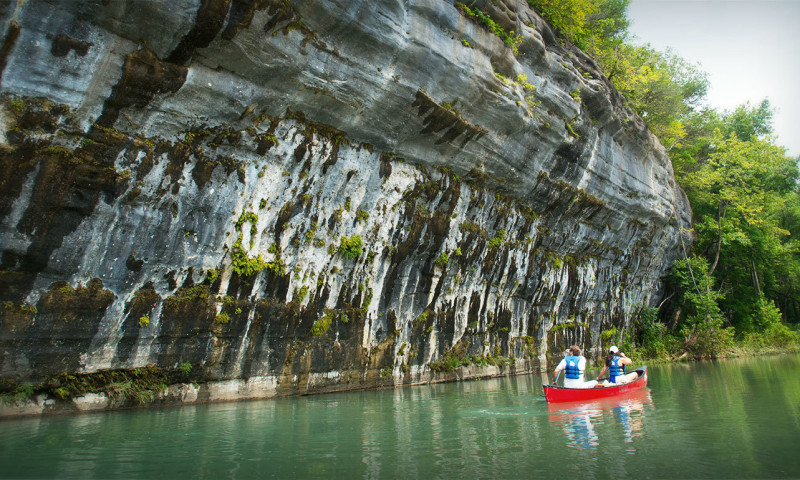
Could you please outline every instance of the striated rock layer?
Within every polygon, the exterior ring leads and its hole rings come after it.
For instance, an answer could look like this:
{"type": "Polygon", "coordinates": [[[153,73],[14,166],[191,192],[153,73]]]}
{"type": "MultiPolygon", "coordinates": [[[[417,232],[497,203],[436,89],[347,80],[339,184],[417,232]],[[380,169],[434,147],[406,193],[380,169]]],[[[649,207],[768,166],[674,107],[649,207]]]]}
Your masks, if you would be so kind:
{"type": "MultiPolygon", "coordinates": [[[[26,381],[58,388],[66,374],[126,370],[155,364],[172,383],[199,381],[188,401],[283,395],[535,370],[568,343],[593,348],[618,339],[638,306],[658,301],[660,280],[678,253],[681,225],[688,225],[689,210],[664,150],[584,53],[564,46],[524,1],[473,2],[513,37],[508,44],[451,2],[440,0],[185,0],[173,1],[27,0],[0,5],[3,45],[0,51],[2,174],[0,181],[0,300],[0,387],[9,392],[26,381]]],[[[84,397],[83,404],[108,405],[108,400],[84,397]]]]}

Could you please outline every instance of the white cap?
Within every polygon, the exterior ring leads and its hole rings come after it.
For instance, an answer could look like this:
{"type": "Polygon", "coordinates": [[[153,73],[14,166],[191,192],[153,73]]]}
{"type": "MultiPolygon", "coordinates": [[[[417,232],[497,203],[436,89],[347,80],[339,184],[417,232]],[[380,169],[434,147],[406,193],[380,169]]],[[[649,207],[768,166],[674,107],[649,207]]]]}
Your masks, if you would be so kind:
{"type": "Polygon", "coordinates": [[[618,353],[619,351],[618,347],[616,346],[611,346],[609,349],[610,352],[614,353],[618,353]]]}

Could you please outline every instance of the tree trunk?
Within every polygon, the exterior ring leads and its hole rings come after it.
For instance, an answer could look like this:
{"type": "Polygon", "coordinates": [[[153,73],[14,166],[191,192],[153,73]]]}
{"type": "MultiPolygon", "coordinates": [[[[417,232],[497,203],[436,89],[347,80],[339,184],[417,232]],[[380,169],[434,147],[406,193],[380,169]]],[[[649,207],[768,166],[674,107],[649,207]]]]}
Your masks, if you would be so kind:
{"type": "Polygon", "coordinates": [[[718,209],[717,221],[718,227],[717,252],[716,252],[714,261],[707,274],[708,278],[712,275],[718,264],[720,256],[722,241],[721,237],[722,233],[721,222],[725,217],[727,205],[724,202],[720,202],[718,209]]]}
{"type": "Polygon", "coordinates": [[[679,306],[674,312],[674,313],[670,322],[670,333],[674,333],[676,327],[681,313],[681,309],[679,306]]]}
{"type": "Polygon", "coordinates": [[[759,281],[754,258],[751,258],[751,278],[753,282],[753,285],[756,289],[759,296],[760,298],[762,294],[759,281]]]}

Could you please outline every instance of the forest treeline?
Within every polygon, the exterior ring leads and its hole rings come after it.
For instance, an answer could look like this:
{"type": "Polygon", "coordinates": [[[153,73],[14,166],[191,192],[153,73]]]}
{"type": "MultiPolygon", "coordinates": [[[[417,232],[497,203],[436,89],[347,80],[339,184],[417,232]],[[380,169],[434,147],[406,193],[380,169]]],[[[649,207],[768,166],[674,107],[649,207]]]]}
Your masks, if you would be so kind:
{"type": "Polygon", "coordinates": [[[628,0],[527,0],[561,35],[564,42],[570,42],[595,58],[608,78],[664,145],[672,162],[677,179],[689,198],[693,214],[693,227],[685,236],[693,240],[682,244],[680,255],[667,280],[667,296],[657,308],[642,306],[632,320],[632,328],[619,339],[626,348],[646,358],[715,357],[737,350],[797,349],[800,342],[800,199],[798,159],[789,157],[785,148],[777,144],[772,129],[773,110],[767,99],[756,105],[744,104],[731,111],[719,111],[703,105],[709,82],[703,70],[670,51],[663,52],[635,42],[629,32],[628,0]]]}

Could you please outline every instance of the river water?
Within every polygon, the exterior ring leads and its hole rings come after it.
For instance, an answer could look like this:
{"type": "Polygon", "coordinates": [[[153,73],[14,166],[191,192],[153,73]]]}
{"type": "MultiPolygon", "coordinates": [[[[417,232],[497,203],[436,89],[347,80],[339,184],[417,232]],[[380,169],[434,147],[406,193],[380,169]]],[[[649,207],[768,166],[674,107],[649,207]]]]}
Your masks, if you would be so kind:
{"type": "Polygon", "coordinates": [[[13,419],[0,422],[0,478],[447,478],[800,478],[800,355],[784,355],[711,362],[649,367],[649,387],[637,394],[585,404],[547,405],[542,396],[542,377],[535,375],[388,390],[321,395],[296,398],[44,418],[13,419]]]}

